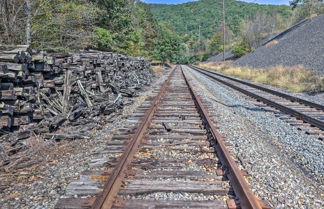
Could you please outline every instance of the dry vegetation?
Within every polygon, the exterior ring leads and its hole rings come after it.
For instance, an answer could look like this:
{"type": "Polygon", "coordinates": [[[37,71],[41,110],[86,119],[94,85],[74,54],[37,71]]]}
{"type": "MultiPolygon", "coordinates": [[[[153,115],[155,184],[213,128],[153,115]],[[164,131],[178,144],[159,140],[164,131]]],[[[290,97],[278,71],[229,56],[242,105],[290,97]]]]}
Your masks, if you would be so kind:
{"type": "Polygon", "coordinates": [[[277,40],[274,40],[266,44],[266,47],[269,47],[275,45],[279,43],[277,40]]]}
{"type": "Polygon", "coordinates": [[[161,75],[164,71],[166,68],[170,68],[170,70],[173,66],[174,68],[174,65],[170,63],[163,63],[165,64],[158,62],[160,61],[154,61],[150,64],[152,64],[151,67],[155,74],[161,75]],[[161,64],[158,64],[159,63],[161,64]]]}
{"type": "Polygon", "coordinates": [[[277,87],[293,92],[324,92],[324,76],[320,74],[310,70],[306,69],[301,66],[288,67],[280,66],[265,68],[261,68],[255,69],[247,67],[242,67],[232,66],[230,62],[216,63],[211,62],[207,63],[199,63],[198,66],[218,71],[218,72],[240,78],[250,80],[255,82],[277,87]]]}
{"type": "MultiPolygon", "coordinates": [[[[40,181],[49,182],[53,181],[53,176],[50,170],[54,168],[58,168],[60,166],[61,162],[69,160],[82,151],[87,147],[90,140],[83,140],[67,141],[47,144],[37,136],[28,142],[32,149],[28,149],[23,153],[19,153],[19,156],[12,156],[12,158],[16,158],[15,162],[7,166],[0,167],[0,191],[4,193],[0,197],[0,202],[11,201],[18,201],[24,197],[25,194],[20,191],[30,189],[35,184],[40,181]],[[15,189],[8,189],[13,188],[15,189]]],[[[82,159],[79,163],[83,163],[82,159]]],[[[66,176],[67,180],[70,177],[66,176]]],[[[60,180],[64,181],[66,180],[62,179],[60,180]]]]}
{"type": "Polygon", "coordinates": [[[155,73],[160,73],[158,74],[162,73],[163,69],[164,71],[164,66],[160,65],[155,65],[157,66],[152,66],[152,68],[155,73]]]}

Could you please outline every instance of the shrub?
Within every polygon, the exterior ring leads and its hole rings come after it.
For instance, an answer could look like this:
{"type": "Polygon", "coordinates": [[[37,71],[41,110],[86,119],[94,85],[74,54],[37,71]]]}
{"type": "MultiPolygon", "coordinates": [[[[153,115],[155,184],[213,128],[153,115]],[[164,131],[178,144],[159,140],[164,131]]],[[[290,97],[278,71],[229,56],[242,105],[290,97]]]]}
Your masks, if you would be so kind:
{"type": "Polygon", "coordinates": [[[96,27],[94,31],[94,36],[93,41],[95,46],[100,49],[103,50],[108,50],[112,51],[113,50],[114,42],[113,36],[110,32],[110,31],[103,28],[97,27],[96,27]]]}
{"type": "Polygon", "coordinates": [[[249,54],[247,53],[251,52],[251,50],[247,42],[246,41],[242,41],[239,45],[234,45],[232,49],[232,53],[234,54],[236,58],[238,58],[245,55],[245,54],[249,54]]]}

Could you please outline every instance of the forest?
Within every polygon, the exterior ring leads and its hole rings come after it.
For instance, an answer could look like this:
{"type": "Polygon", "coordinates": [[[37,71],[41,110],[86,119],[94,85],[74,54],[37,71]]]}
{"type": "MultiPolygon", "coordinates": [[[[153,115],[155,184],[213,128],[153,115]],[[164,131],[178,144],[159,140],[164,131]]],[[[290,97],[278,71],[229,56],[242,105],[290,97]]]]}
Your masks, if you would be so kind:
{"type": "Polygon", "coordinates": [[[140,2],[127,0],[119,0],[115,1],[107,0],[1,0],[0,5],[0,44],[27,44],[32,46],[33,48],[56,52],[73,51],[90,48],[103,50],[117,52],[133,56],[141,56],[150,57],[158,59],[166,59],[162,56],[170,56],[165,49],[163,55],[160,54],[161,49],[155,46],[163,45],[163,39],[168,38],[169,43],[165,43],[164,47],[170,47],[173,52],[180,47],[173,43],[178,41],[163,24],[159,25],[155,20],[146,4],[140,2]]]}
{"type": "MultiPolygon", "coordinates": [[[[222,0],[199,0],[201,1],[187,3],[178,5],[165,5],[153,4],[150,6],[152,12],[158,21],[163,21],[170,22],[179,35],[183,36],[184,40],[186,41],[194,36],[199,35],[199,27],[200,29],[200,33],[203,38],[210,38],[214,33],[218,31],[219,26],[222,25],[223,20],[222,15],[222,0]]],[[[282,18],[287,19],[291,14],[291,8],[288,6],[263,5],[232,0],[225,1],[226,23],[233,34],[238,34],[240,30],[240,25],[241,21],[250,17],[254,14],[261,11],[264,13],[271,15],[278,15],[282,18]]]]}
{"type": "MultiPolygon", "coordinates": [[[[177,5],[146,4],[136,0],[6,0],[0,0],[0,44],[27,44],[37,49],[59,52],[75,51],[89,48],[117,52],[133,56],[142,56],[156,60],[186,63],[198,60],[204,60],[210,56],[216,54],[222,50],[222,0],[203,0],[177,5]]],[[[238,57],[252,50],[263,40],[297,22],[311,13],[318,10],[318,5],[310,4],[320,0],[295,0],[291,7],[287,6],[276,6],[262,5],[231,0],[227,0],[225,5],[226,21],[225,26],[226,30],[225,48],[233,47],[238,57]]]]}
{"type": "MultiPolygon", "coordinates": [[[[225,48],[232,48],[235,55],[239,57],[254,50],[262,42],[312,14],[322,14],[324,10],[320,0],[299,0],[291,1],[291,6],[279,5],[263,5],[232,0],[225,0],[225,48]]],[[[151,4],[150,7],[153,14],[156,18],[158,22],[165,22],[174,28],[182,43],[181,62],[191,62],[197,60],[202,61],[213,55],[222,51],[223,35],[223,27],[222,0],[201,0],[199,1],[176,5],[151,4]]]]}

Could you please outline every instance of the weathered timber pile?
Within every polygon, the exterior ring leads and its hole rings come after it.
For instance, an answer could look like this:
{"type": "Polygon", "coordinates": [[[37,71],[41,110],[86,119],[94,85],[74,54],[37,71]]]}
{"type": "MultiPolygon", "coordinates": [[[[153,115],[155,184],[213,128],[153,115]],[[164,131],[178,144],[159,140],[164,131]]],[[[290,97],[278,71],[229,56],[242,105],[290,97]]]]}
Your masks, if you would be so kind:
{"type": "Polygon", "coordinates": [[[46,140],[50,139],[55,140],[82,138],[86,137],[77,130],[94,128],[96,124],[105,122],[120,112],[123,106],[133,102],[127,97],[134,97],[143,86],[150,84],[153,74],[148,60],[141,58],[128,57],[121,54],[97,51],[85,51],[73,54],[49,54],[34,51],[25,46],[0,46],[0,130],[3,135],[0,139],[1,143],[5,142],[10,144],[11,148],[8,152],[9,156],[26,147],[28,137],[41,135],[46,140]],[[76,132],[81,134],[68,134],[56,131],[63,123],[65,127],[78,127],[76,132]]]}
{"type": "MultiPolygon", "coordinates": [[[[44,63],[47,58],[42,52],[36,53],[29,49],[28,46],[20,45],[22,46],[0,46],[0,120],[0,127],[2,132],[9,132],[22,125],[26,125],[33,122],[34,105],[36,101],[37,90],[43,82],[43,71],[49,70],[49,67],[44,65],[44,63]]],[[[35,114],[36,118],[37,114],[35,114]]]]}

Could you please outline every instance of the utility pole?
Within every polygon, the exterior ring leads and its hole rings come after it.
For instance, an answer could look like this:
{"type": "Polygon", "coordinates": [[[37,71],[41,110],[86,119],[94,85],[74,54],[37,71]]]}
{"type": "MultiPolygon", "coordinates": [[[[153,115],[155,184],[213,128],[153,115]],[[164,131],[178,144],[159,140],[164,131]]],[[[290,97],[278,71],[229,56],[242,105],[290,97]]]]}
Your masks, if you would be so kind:
{"type": "Polygon", "coordinates": [[[225,37],[226,39],[225,34],[225,0],[223,0],[223,61],[225,61],[225,37]]]}
{"type": "Polygon", "coordinates": [[[198,53],[200,51],[201,47],[201,26],[199,22],[199,33],[198,46],[198,53]]]}

